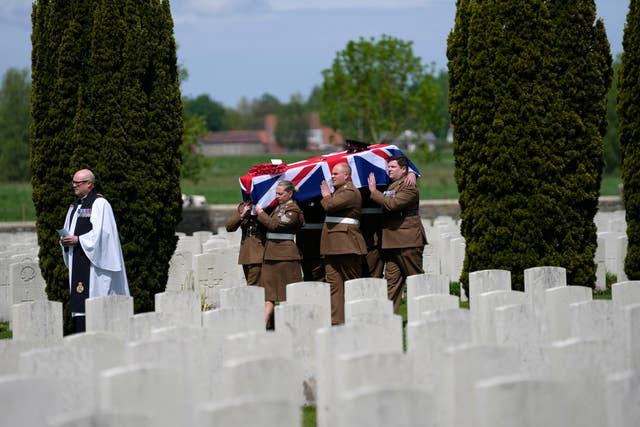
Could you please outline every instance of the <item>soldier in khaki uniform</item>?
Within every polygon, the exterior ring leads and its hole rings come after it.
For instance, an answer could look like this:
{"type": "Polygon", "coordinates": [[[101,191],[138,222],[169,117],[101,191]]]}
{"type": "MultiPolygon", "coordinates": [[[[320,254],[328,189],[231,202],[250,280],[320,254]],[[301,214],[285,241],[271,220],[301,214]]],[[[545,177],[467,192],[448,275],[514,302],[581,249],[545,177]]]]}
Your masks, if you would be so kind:
{"type": "Polygon", "coordinates": [[[302,281],[300,262],[302,258],[300,251],[294,242],[295,234],[300,228],[303,222],[302,212],[296,203],[292,198],[295,191],[295,187],[292,182],[283,180],[276,185],[276,197],[278,204],[269,216],[260,206],[256,206],[257,218],[259,222],[265,226],[267,230],[265,248],[261,276],[261,284],[265,289],[265,323],[268,327],[272,322],[275,301],[286,301],[286,284],[302,281]]]}
{"type": "Polygon", "coordinates": [[[347,163],[339,163],[332,168],[332,179],[334,190],[333,195],[325,181],[321,182],[322,205],[326,213],[325,221],[322,231],[320,247],[320,252],[325,261],[326,280],[330,284],[332,319],[332,324],[344,323],[344,281],[362,277],[363,256],[367,253],[366,245],[359,228],[359,222],[361,210],[361,196],[359,190],[355,188],[351,181],[351,169],[347,163]]]}
{"type": "Polygon", "coordinates": [[[385,278],[387,278],[389,299],[393,301],[396,314],[402,298],[404,283],[406,276],[423,273],[422,260],[424,246],[427,242],[425,232],[419,214],[419,194],[417,188],[412,188],[404,181],[408,171],[408,159],[403,156],[393,156],[389,158],[387,168],[391,183],[387,190],[383,193],[376,188],[376,181],[373,173],[369,175],[368,186],[371,193],[371,199],[379,204],[383,209],[384,215],[381,246],[383,259],[385,263],[385,278]]]}
{"type": "Polygon", "coordinates": [[[242,232],[239,254],[237,263],[242,265],[247,284],[254,286],[259,285],[262,264],[264,253],[264,246],[266,238],[266,230],[264,226],[258,222],[256,215],[251,215],[252,203],[248,202],[239,204],[237,210],[225,225],[228,232],[233,232],[240,228],[242,232]]]}
{"type": "MultiPolygon", "coordinates": [[[[364,277],[383,278],[384,264],[381,253],[382,230],[383,218],[383,210],[377,202],[371,201],[369,187],[364,187],[360,189],[362,200],[362,208],[360,224],[360,229],[367,246],[367,253],[363,273],[364,277]]],[[[405,178],[405,183],[411,188],[415,187],[417,177],[415,172],[409,170],[405,178]]],[[[386,190],[386,186],[376,187],[381,191],[386,190]]]]}

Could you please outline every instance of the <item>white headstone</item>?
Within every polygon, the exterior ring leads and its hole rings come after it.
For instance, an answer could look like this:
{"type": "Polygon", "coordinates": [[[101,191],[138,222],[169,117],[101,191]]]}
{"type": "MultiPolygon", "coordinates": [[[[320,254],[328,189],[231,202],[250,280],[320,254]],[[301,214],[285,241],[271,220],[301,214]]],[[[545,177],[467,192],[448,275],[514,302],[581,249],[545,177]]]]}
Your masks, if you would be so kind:
{"type": "Polygon", "coordinates": [[[455,309],[424,312],[420,321],[407,323],[407,351],[411,356],[414,364],[413,373],[417,385],[431,392],[436,402],[436,408],[433,416],[437,421],[439,425],[444,425],[445,411],[444,378],[445,356],[448,348],[471,343],[471,318],[469,310],[457,308],[455,309]]]}
{"type": "Polygon", "coordinates": [[[545,314],[544,319],[545,325],[543,329],[547,334],[542,338],[549,342],[569,338],[571,334],[570,309],[570,304],[577,302],[588,301],[592,300],[592,292],[591,288],[579,286],[564,286],[545,290],[544,307],[545,314]]]}
{"type": "Polygon", "coordinates": [[[411,310],[407,310],[408,321],[415,321],[420,320],[421,314],[427,311],[443,310],[458,309],[460,301],[458,296],[441,294],[440,295],[432,294],[430,295],[422,295],[414,298],[411,306],[411,310]]]}
{"type": "Polygon", "coordinates": [[[544,266],[529,268],[524,270],[524,289],[528,299],[528,303],[532,306],[534,316],[537,322],[543,324],[544,311],[545,291],[551,288],[567,286],[566,279],[566,269],[561,267],[544,266]]]}
{"type": "Polygon", "coordinates": [[[549,347],[545,347],[550,365],[551,378],[561,383],[563,389],[561,393],[565,398],[565,410],[568,417],[565,425],[591,427],[602,426],[606,425],[605,402],[605,373],[608,362],[605,349],[607,345],[606,341],[598,340],[585,340],[577,338],[553,342],[549,347]]]}
{"type": "Polygon", "coordinates": [[[109,295],[104,297],[90,298],[85,301],[86,317],[86,332],[110,332],[127,340],[129,333],[129,325],[130,319],[133,315],[133,298],[129,296],[119,295],[109,295]]]}
{"type": "Polygon", "coordinates": [[[104,413],[100,412],[94,413],[78,412],[74,412],[53,417],[46,426],[51,427],[152,427],[151,421],[150,417],[137,414],[120,414],[116,412],[104,413]]]}
{"type": "Polygon", "coordinates": [[[201,307],[202,301],[200,295],[194,291],[172,292],[168,291],[163,293],[159,293],[155,295],[155,311],[172,315],[176,325],[198,326],[202,325],[202,314],[201,307]]]}
{"type": "Polygon", "coordinates": [[[318,390],[316,412],[318,427],[336,426],[336,414],[335,372],[336,358],[349,353],[397,351],[402,351],[402,335],[401,326],[399,331],[389,323],[381,326],[361,323],[355,323],[321,329],[316,332],[316,354],[317,384],[318,390]]]}
{"type": "Polygon", "coordinates": [[[233,360],[225,363],[222,372],[221,381],[219,389],[222,394],[219,398],[220,400],[233,399],[268,400],[266,399],[290,401],[302,406],[302,383],[301,368],[298,361],[290,358],[274,357],[257,357],[241,360],[233,360]]]}
{"type": "Polygon", "coordinates": [[[84,332],[86,333],[73,334],[64,338],[63,342],[65,346],[72,348],[81,349],[88,352],[91,362],[95,384],[97,384],[100,371],[125,364],[125,339],[118,335],[105,332],[84,332]]]}
{"type": "Polygon", "coordinates": [[[330,284],[323,282],[305,281],[307,282],[299,282],[288,284],[286,287],[286,291],[287,303],[304,304],[312,304],[319,305],[326,308],[330,315],[331,310],[330,293],[330,284]]]}
{"type": "Polygon", "coordinates": [[[257,356],[277,358],[294,358],[294,352],[291,334],[278,331],[261,331],[257,332],[248,332],[229,335],[223,341],[223,362],[243,360],[249,358],[253,358],[257,356]]]}
{"type": "Polygon", "coordinates": [[[472,330],[474,342],[485,344],[496,344],[496,328],[494,319],[495,309],[501,306],[517,304],[523,304],[527,302],[527,298],[524,292],[506,290],[502,291],[493,291],[477,294],[470,308],[472,320],[472,330]]]}
{"type": "Polygon", "coordinates": [[[174,427],[188,424],[190,420],[191,406],[195,403],[186,401],[186,394],[182,376],[179,371],[150,366],[132,365],[128,366],[110,369],[102,372],[100,381],[99,408],[101,412],[117,412],[123,414],[133,414],[145,416],[151,419],[151,425],[155,427],[174,427]]]}
{"type": "Polygon", "coordinates": [[[376,315],[389,316],[393,315],[393,302],[388,299],[363,299],[359,300],[353,300],[345,303],[345,323],[351,323],[369,315],[376,315]]]}
{"type": "Polygon", "coordinates": [[[62,410],[60,400],[62,396],[58,392],[58,388],[55,380],[33,376],[15,375],[0,376],[0,413],[3,426],[38,427],[45,426],[48,419],[62,410]]]}
{"type": "Polygon", "coordinates": [[[195,287],[193,273],[193,253],[188,251],[180,250],[176,249],[169,263],[169,269],[166,290],[169,291],[194,291],[195,287]]]}
{"type": "Polygon", "coordinates": [[[129,319],[129,341],[135,341],[145,339],[150,337],[152,330],[177,324],[174,320],[173,314],[165,312],[159,312],[155,311],[153,312],[148,312],[136,314],[129,319]]]}
{"type": "Polygon", "coordinates": [[[539,380],[534,380],[516,375],[514,376],[496,377],[478,382],[475,387],[476,415],[474,425],[478,427],[502,427],[525,426],[564,427],[572,424],[566,424],[562,390],[558,384],[551,381],[539,380]]]}
{"type": "Polygon", "coordinates": [[[510,271],[493,269],[494,270],[486,270],[474,271],[469,274],[469,293],[470,307],[473,306],[475,296],[485,292],[502,290],[507,291],[511,291],[511,275],[510,271]]]}
{"type": "Polygon", "coordinates": [[[38,262],[28,261],[16,263],[10,265],[10,285],[12,289],[13,303],[16,304],[22,302],[41,300],[46,300],[47,296],[45,292],[45,288],[46,284],[41,274],[38,262]]]}
{"type": "Polygon", "coordinates": [[[263,312],[264,308],[265,296],[264,288],[260,286],[239,286],[220,290],[220,308],[231,308],[235,307],[240,308],[254,309],[263,312]]]}
{"type": "Polygon", "coordinates": [[[62,346],[36,349],[25,352],[20,355],[19,368],[20,373],[29,376],[37,376],[53,380],[60,398],[59,412],[72,411],[79,407],[93,409],[96,403],[91,397],[94,388],[93,367],[93,361],[89,352],[85,349],[62,346]]]}
{"type": "Polygon", "coordinates": [[[275,306],[275,330],[280,333],[290,335],[293,346],[294,359],[299,360],[301,364],[303,384],[303,390],[305,402],[310,405],[316,402],[316,379],[317,368],[315,331],[331,326],[331,313],[325,306],[313,304],[301,304],[288,302],[275,306]]]}
{"type": "Polygon", "coordinates": [[[450,348],[446,351],[445,358],[443,388],[440,392],[444,394],[442,399],[445,403],[443,410],[444,414],[445,425],[459,427],[473,425],[475,403],[475,382],[497,376],[517,374],[518,370],[518,354],[515,348],[492,345],[462,345],[457,347],[450,348]],[[461,409],[456,402],[460,402],[465,406],[461,409]]]}
{"type": "Polygon", "coordinates": [[[257,332],[265,330],[264,318],[264,314],[255,310],[239,308],[220,308],[207,311],[202,314],[202,319],[206,334],[221,342],[228,335],[244,332],[257,332]]]}
{"type": "Polygon", "coordinates": [[[635,304],[640,302],[640,281],[627,281],[614,283],[611,287],[611,292],[612,300],[617,306],[635,304]]]}
{"type": "Polygon", "coordinates": [[[363,299],[374,299],[372,298],[384,299],[388,298],[387,293],[387,283],[386,279],[378,278],[359,278],[357,279],[348,280],[344,282],[345,302],[363,299]]]}
{"type": "Polygon", "coordinates": [[[434,409],[433,400],[427,391],[408,387],[380,387],[378,388],[363,389],[348,393],[343,396],[339,407],[335,426],[344,427],[377,427],[400,426],[413,426],[436,427],[435,420],[431,415],[434,409]]]}
{"type": "Polygon", "coordinates": [[[62,303],[54,301],[43,300],[28,302],[12,305],[12,331],[14,340],[27,340],[45,342],[54,342],[61,341],[63,336],[62,303]]]}
{"type": "Polygon", "coordinates": [[[637,425],[640,418],[640,376],[637,372],[631,371],[618,372],[608,376],[606,382],[606,401],[607,427],[632,427],[637,425]]]}
{"type": "Polygon", "coordinates": [[[234,427],[259,425],[263,427],[299,427],[302,423],[300,407],[295,403],[288,401],[279,401],[270,399],[258,400],[240,399],[213,404],[203,405],[197,408],[195,427],[209,427],[214,425],[218,427],[234,427]]]}
{"type": "Polygon", "coordinates": [[[518,352],[520,361],[520,368],[522,372],[529,375],[533,378],[548,378],[548,367],[545,361],[542,349],[543,342],[540,328],[534,315],[532,306],[528,304],[516,304],[497,307],[494,311],[494,316],[496,339],[498,345],[510,346],[516,348],[518,352]]]}

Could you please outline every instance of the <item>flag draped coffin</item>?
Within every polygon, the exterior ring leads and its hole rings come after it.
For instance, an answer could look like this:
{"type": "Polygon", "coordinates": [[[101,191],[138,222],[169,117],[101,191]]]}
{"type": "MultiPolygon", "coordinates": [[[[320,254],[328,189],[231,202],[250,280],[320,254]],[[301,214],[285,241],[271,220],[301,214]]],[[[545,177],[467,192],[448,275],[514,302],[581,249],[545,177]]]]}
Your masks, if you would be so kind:
{"type": "MultiPolygon", "coordinates": [[[[358,188],[367,186],[368,177],[370,173],[374,173],[378,185],[388,185],[389,179],[386,171],[388,159],[392,156],[404,155],[402,151],[394,145],[386,144],[377,144],[360,151],[348,150],[322,155],[288,165],[284,164],[274,165],[270,164],[258,165],[251,168],[248,173],[239,179],[244,201],[250,200],[255,204],[264,208],[276,203],[275,196],[275,188],[280,180],[291,180],[298,190],[294,197],[298,201],[303,201],[321,196],[320,184],[324,179],[332,188],[331,177],[331,170],[336,164],[344,162],[348,163],[352,171],[351,177],[354,185],[358,188]]],[[[409,162],[410,169],[419,175],[419,171],[413,163],[409,162]]]]}

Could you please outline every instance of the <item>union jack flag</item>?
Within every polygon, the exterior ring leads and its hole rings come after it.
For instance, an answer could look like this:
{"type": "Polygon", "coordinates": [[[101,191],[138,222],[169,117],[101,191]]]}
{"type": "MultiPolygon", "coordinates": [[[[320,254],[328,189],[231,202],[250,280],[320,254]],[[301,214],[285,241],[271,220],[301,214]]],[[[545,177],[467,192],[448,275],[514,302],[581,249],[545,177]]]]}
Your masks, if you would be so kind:
{"type": "MultiPolygon", "coordinates": [[[[347,150],[319,156],[287,165],[258,165],[251,169],[247,175],[240,177],[239,181],[244,201],[250,200],[255,204],[265,208],[276,203],[275,190],[278,182],[282,180],[291,180],[298,190],[293,198],[298,201],[304,201],[321,196],[320,184],[323,180],[327,182],[332,191],[331,170],[336,164],[344,162],[348,163],[352,171],[351,179],[357,188],[366,187],[369,174],[373,171],[378,185],[386,185],[390,183],[387,173],[387,161],[391,156],[404,155],[402,151],[394,145],[386,144],[369,145],[366,150],[355,152],[347,150]]],[[[419,176],[419,169],[409,160],[409,168],[419,176]]]]}

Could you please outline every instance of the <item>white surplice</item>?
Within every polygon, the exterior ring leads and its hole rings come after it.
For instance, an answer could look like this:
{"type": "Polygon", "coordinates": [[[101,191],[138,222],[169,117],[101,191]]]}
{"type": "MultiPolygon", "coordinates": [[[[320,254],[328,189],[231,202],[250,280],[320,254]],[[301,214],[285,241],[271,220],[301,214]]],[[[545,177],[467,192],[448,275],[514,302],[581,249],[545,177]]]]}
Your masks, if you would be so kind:
{"type": "MultiPolygon", "coordinates": [[[[91,263],[90,269],[89,298],[97,297],[115,294],[130,296],[123,255],[116,224],[111,206],[104,197],[97,197],[93,203],[90,218],[92,230],[78,237],[79,243],[91,263]]],[[[71,219],[72,205],[67,212],[64,226],[72,235],[75,229],[79,208],[78,208],[71,219]]],[[[70,247],[68,252],[63,250],[64,261],[69,270],[69,285],[72,292],[71,273],[71,267],[73,263],[73,251],[70,247]]]]}

